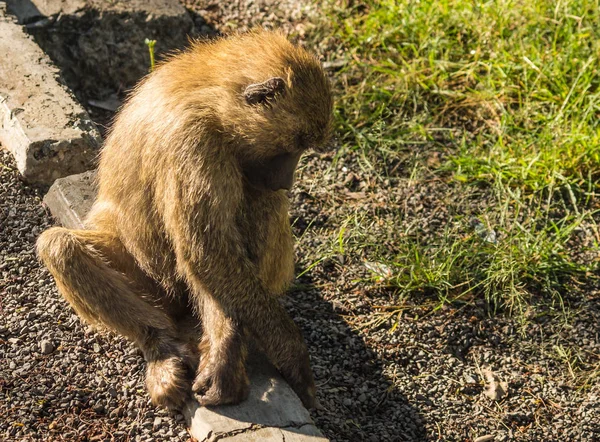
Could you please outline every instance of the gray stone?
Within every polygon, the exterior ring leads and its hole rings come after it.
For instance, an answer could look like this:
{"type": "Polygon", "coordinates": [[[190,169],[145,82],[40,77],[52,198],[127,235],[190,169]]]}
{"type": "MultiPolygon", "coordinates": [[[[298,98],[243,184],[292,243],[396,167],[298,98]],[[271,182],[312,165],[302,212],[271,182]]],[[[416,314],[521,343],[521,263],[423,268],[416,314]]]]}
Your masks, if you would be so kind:
{"type": "MultiPolygon", "coordinates": [[[[326,441],[322,434],[314,425],[307,410],[303,406],[301,401],[272,365],[267,362],[265,358],[254,352],[249,362],[250,391],[249,399],[236,406],[202,407],[195,400],[188,402],[183,411],[183,415],[189,428],[190,434],[200,442],[221,440],[246,441],[262,440],[308,442],[326,441]]],[[[54,217],[65,226],[71,228],[82,228],[84,219],[92,204],[96,193],[94,186],[93,173],[89,172],[57,180],[44,199],[54,217]]],[[[157,427],[160,418],[156,418],[153,426],[157,427]]]]}
{"type": "Polygon", "coordinates": [[[45,203],[56,220],[65,227],[79,229],[83,228],[83,222],[93,203],[96,195],[95,179],[96,171],[90,171],[82,174],[74,175],[59,179],[53,184],[44,198],[45,203]]]}
{"type": "Polygon", "coordinates": [[[0,5],[0,143],[10,151],[15,158],[19,170],[28,182],[50,184],[57,178],[87,170],[91,167],[96,156],[101,142],[99,133],[86,112],[74,99],[66,87],[61,84],[58,71],[33,40],[22,28],[7,16],[0,5]]]}
{"type": "Polygon", "coordinates": [[[486,396],[495,401],[499,401],[506,397],[508,393],[508,383],[501,381],[498,377],[492,370],[488,368],[482,369],[482,373],[485,379],[485,387],[483,393],[486,396]]]}
{"type": "Polygon", "coordinates": [[[269,441],[292,442],[321,442],[326,440],[321,435],[310,434],[309,426],[314,430],[315,426],[309,425],[298,428],[285,428],[283,429],[271,427],[252,429],[239,433],[234,433],[216,438],[203,439],[202,441],[214,441],[219,440],[241,442],[254,442],[269,441]]]}
{"type": "Polygon", "coordinates": [[[149,71],[150,61],[145,39],[156,40],[155,51],[157,55],[186,46],[194,25],[192,19],[178,0],[120,0],[116,1],[94,0],[8,0],[8,10],[16,15],[21,23],[25,23],[40,45],[61,69],[67,83],[81,99],[104,98],[115,92],[132,86],[149,71]]]}

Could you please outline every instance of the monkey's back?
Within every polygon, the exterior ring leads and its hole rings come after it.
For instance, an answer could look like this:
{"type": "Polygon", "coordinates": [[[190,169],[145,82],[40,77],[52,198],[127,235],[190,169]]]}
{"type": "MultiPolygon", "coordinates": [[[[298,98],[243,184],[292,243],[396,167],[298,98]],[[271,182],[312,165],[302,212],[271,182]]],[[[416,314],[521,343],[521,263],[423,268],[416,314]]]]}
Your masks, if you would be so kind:
{"type": "Polygon", "coordinates": [[[263,281],[275,291],[280,291],[293,276],[293,247],[287,212],[288,200],[283,192],[251,198],[244,187],[242,174],[232,159],[251,149],[256,156],[268,154],[260,150],[267,144],[287,146],[300,129],[315,134],[329,117],[323,114],[331,111],[330,91],[318,62],[304,51],[292,45],[281,35],[265,32],[260,32],[207,43],[197,43],[189,50],[173,56],[142,81],[119,113],[101,154],[98,179],[99,189],[98,199],[87,221],[89,226],[115,232],[144,271],[167,287],[173,287],[179,279],[173,244],[178,240],[168,228],[173,204],[191,204],[203,195],[235,201],[228,216],[237,217],[249,254],[258,267],[263,281]],[[244,86],[275,76],[286,78],[291,87],[279,113],[258,113],[240,100],[244,86]]]}

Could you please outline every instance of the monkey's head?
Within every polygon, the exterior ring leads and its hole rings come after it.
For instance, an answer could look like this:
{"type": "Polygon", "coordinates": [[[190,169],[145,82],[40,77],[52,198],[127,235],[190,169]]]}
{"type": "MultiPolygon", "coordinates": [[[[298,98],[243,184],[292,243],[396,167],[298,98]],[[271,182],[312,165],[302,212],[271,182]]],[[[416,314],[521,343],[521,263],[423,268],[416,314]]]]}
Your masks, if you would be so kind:
{"type": "Polygon", "coordinates": [[[314,73],[289,70],[287,77],[271,77],[260,83],[252,83],[245,87],[242,93],[247,115],[243,122],[243,127],[240,160],[245,175],[252,186],[275,191],[283,189],[289,190],[293,184],[295,170],[302,154],[308,150],[322,150],[328,142],[331,128],[332,100],[327,81],[319,67],[314,73]],[[315,74],[320,77],[312,78],[310,74],[315,74]]]}
{"type": "Polygon", "coordinates": [[[256,188],[274,191],[292,188],[296,166],[302,154],[308,150],[323,150],[328,144],[332,123],[333,100],[329,82],[318,60],[304,50],[292,44],[281,35],[267,32],[259,32],[237,37],[244,55],[234,62],[233,71],[227,80],[227,89],[231,91],[227,101],[228,105],[222,108],[224,125],[233,138],[231,144],[248,183],[256,188]]]}

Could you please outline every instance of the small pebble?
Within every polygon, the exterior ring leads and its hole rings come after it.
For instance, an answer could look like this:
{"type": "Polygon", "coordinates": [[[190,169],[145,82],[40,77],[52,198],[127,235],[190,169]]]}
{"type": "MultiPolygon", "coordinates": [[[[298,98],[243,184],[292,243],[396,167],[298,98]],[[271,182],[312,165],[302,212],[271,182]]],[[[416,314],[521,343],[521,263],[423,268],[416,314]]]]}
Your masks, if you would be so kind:
{"type": "Polygon", "coordinates": [[[54,350],[54,345],[51,341],[47,340],[42,340],[40,343],[40,350],[42,354],[47,355],[53,352],[54,350]]]}

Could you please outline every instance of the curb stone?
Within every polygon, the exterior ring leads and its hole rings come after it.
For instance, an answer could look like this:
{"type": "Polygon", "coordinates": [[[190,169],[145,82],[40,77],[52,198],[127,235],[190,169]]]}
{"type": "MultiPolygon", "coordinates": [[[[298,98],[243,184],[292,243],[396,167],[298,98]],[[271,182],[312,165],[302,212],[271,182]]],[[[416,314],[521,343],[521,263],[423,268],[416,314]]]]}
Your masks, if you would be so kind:
{"type": "Polygon", "coordinates": [[[303,406],[296,395],[281,377],[274,367],[263,358],[255,357],[249,360],[250,391],[249,398],[238,406],[201,407],[195,402],[188,403],[183,412],[190,427],[190,433],[196,440],[211,442],[221,440],[240,442],[244,441],[319,442],[326,442],[327,440],[313,423],[308,412],[303,406]]]}
{"type": "MultiPolygon", "coordinates": [[[[264,357],[254,355],[249,359],[250,394],[247,400],[236,406],[202,407],[195,401],[188,402],[183,411],[191,436],[201,442],[211,442],[219,440],[240,442],[261,441],[302,442],[324,442],[328,441],[316,427],[297,396],[272,365],[267,362],[264,357]]],[[[83,229],[83,221],[95,198],[94,171],[56,180],[43,200],[57,221],[67,228],[83,229]]]]}
{"type": "Polygon", "coordinates": [[[69,90],[61,84],[58,70],[32,39],[5,12],[4,7],[0,3],[0,141],[14,156],[19,170],[27,182],[50,185],[57,178],[85,171],[91,168],[101,143],[100,135],[87,113],[73,98],[69,90]]]}

